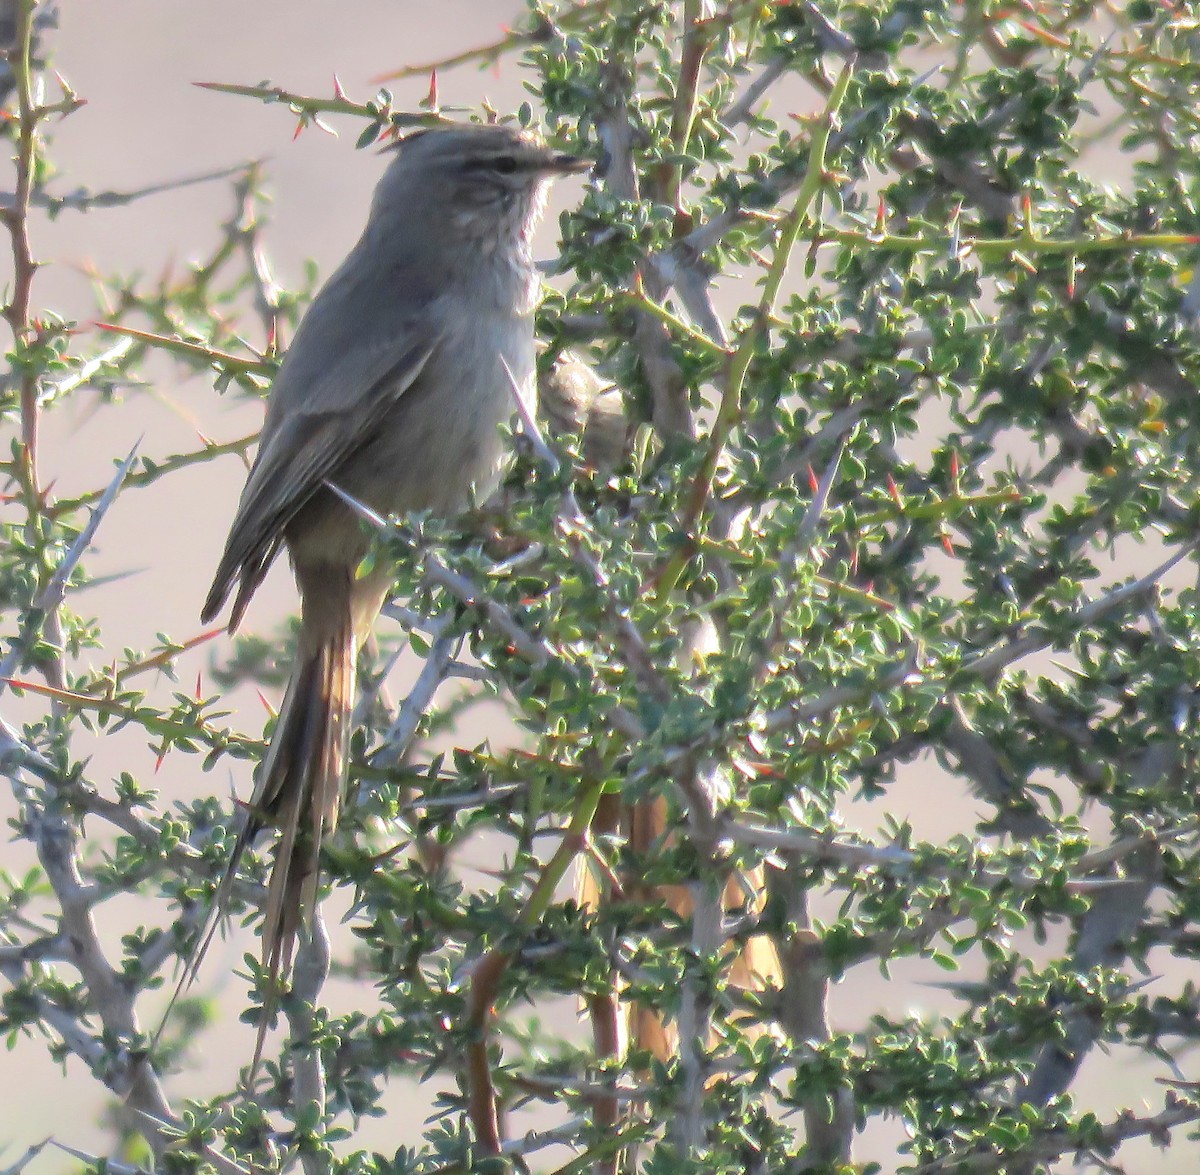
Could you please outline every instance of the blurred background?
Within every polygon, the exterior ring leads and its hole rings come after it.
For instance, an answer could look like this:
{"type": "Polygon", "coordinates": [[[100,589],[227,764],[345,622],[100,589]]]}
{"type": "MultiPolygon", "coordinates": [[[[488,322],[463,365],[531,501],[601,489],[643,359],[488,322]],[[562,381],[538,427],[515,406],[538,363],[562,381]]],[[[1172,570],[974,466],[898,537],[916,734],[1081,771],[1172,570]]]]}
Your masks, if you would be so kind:
{"type": "MultiPolygon", "coordinates": [[[[194,82],[272,83],[303,94],[332,96],[335,72],[348,97],[361,102],[376,93],[378,77],[497,40],[520,13],[518,0],[357,0],[347,5],[321,0],[213,0],[187,5],[169,0],[66,1],[59,6],[59,27],[44,34],[44,53],[87,105],[54,127],[49,155],[59,172],[53,191],[125,192],[262,159],[272,202],[263,236],[277,280],[288,289],[304,284],[309,259],[324,277],[358,236],[382,161],[374,150],[354,150],[359,126],[326,119],[339,138],[312,127],[293,138],[296,120],[285,108],[196,88],[194,82]]],[[[151,647],[162,632],[181,642],[200,633],[197,614],[244,479],[243,463],[232,455],[122,495],[104,524],[90,570],[117,578],[82,597],[100,622],[109,653],[151,647]]],[[[182,269],[211,252],[236,208],[230,180],[223,179],[177,188],[119,207],[34,217],[33,252],[45,265],[36,278],[33,303],[79,323],[78,352],[98,351],[105,345],[91,324],[101,317],[89,273],[157,276],[182,269]]],[[[65,498],[105,485],[113,462],[140,439],[142,455],[158,457],[195,448],[200,434],[222,443],[256,430],[262,409],[242,397],[220,398],[204,378],[181,380],[178,367],[150,365],[145,388],[129,389],[118,406],[91,412],[85,392],[74,410],[49,414],[42,443],[42,478],[65,498]]],[[[41,1041],[18,1040],[1,1056],[0,1169],[52,1130],[60,1141],[101,1153],[111,1144],[104,1092],[75,1059],[57,1069],[41,1041]]],[[[172,1095],[210,1096],[231,1086],[253,1047],[253,1029],[237,1022],[243,987],[229,972],[256,942],[243,931],[213,950],[200,981],[204,991],[220,991],[226,1021],[168,1088],[172,1095]]],[[[159,768],[140,734],[96,735],[93,747],[75,746],[77,756],[92,755],[88,775],[101,787],[122,767],[153,779],[166,800],[207,792],[249,794],[249,768],[200,773],[199,758],[172,753],[159,768]]],[[[832,994],[833,1030],[856,1027],[870,1010],[928,1015],[950,998],[937,988],[906,982],[901,964],[886,983],[863,967],[832,994]]],[[[910,773],[888,797],[887,809],[912,820],[918,835],[935,839],[972,826],[973,805],[957,791],[944,795],[937,772],[910,773]]],[[[441,71],[438,83],[441,104],[512,112],[528,97],[519,60],[441,71]]],[[[1103,1116],[1154,1092],[1149,1074],[1095,1053],[1074,1088],[1103,1116]]],[[[388,1151],[417,1139],[434,1091],[395,1086],[392,1115],[362,1124],[351,1145],[388,1151]]],[[[271,632],[295,609],[295,593],[282,560],[252,606],[245,628],[271,632]]],[[[179,659],[179,689],[189,693],[227,646],[221,637],[179,659]]],[[[257,735],[266,715],[253,689],[230,693],[232,727],[257,735]]],[[[105,905],[115,935],[143,921],[161,925],[166,913],[132,901],[105,905]]],[[[578,198],[579,179],[558,186],[538,243],[541,257],[555,252],[556,210],[578,198]]],[[[902,1130],[894,1123],[874,1126],[858,1157],[884,1162],[902,1130]]],[[[397,109],[415,109],[428,92],[428,76],[390,84],[397,109]]],[[[820,104],[798,81],[773,98],[787,110],[809,111],[820,104]]],[[[1114,155],[1096,154],[1090,162],[1097,179],[1120,184],[1125,169],[1114,155]]],[[[334,981],[328,995],[338,1008],[355,1007],[370,990],[334,981]]],[[[47,1150],[29,1168],[36,1173],[69,1169],[73,1161],[47,1150]]],[[[3,867],[17,873],[33,863],[25,845],[7,846],[3,867]]],[[[499,715],[490,729],[472,729],[470,742],[511,737],[499,715]]],[[[565,1004],[537,1012],[569,1028],[575,1010],[565,1004]]],[[[1161,1171],[1192,1170],[1180,1146],[1161,1171]]],[[[857,823],[873,831],[881,812],[862,810],[857,823]]],[[[9,698],[5,717],[20,719],[20,706],[9,698]]]]}

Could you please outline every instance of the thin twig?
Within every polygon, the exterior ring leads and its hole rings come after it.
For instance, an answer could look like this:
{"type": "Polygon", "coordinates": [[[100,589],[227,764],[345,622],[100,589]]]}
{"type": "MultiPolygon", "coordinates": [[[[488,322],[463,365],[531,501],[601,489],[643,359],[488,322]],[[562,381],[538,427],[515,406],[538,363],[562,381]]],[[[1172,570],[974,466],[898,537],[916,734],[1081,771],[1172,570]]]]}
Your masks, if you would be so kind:
{"type": "Polygon", "coordinates": [[[382,739],[382,745],[371,757],[372,764],[387,768],[401,762],[407,754],[421,722],[428,710],[438,689],[452,674],[456,653],[462,642],[461,636],[446,631],[453,622],[448,616],[435,623],[435,638],[424,660],[421,671],[382,739]]]}
{"type": "MultiPolygon", "coordinates": [[[[137,453],[139,440],[118,467],[108,486],[93,509],[87,522],[60,562],[54,573],[33,603],[34,609],[47,615],[57,609],[65,597],[68,580],[90,545],[100,524],[115,501],[137,453]]],[[[0,664],[0,677],[9,676],[17,666],[6,661],[0,664]]]]}
{"type": "MultiPolygon", "coordinates": [[[[40,188],[31,194],[30,203],[34,206],[47,209],[53,215],[65,210],[85,213],[97,208],[123,207],[148,197],[175,191],[229,177],[244,172],[248,164],[238,164],[232,166],[158,182],[125,191],[111,190],[94,192],[82,187],[65,195],[54,195],[40,188]]],[[[7,194],[0,194],[0,208],[12,207],[16,200],[7,194]]]]}
{"type": "MultiPolygon", "coordinates": [[[[16,37],[9,61],[17,95],[16,146],[16,187],[11,207],[0,210],[0,215],[9,231],[14,270],[11,297],[3,312],[18,345],[31,341],[34,334],[30,319],[33,279],[37,266],[32,255],[28,227],[30,201],[35,181],[38,113],[36,109],[31,51],[36,0],[16,0],[16,37]]],[[[37,400],[37,375],[32,365],[21,363],[19,385],[21,435],[34,500],[39,489],[38,460],[39,411],[37,400]]]]}
{"type": "Polygon", "coordinates": [[[122,360],[128,357],[136,342],[130,338],[123,338],[101,353],[85,361],[71,374],[56,382],[47,382],[42,385],[37,401],[39,408],[44,409],[69,394],[90,383],[100,373],[109,369],[119,369],[122,360]]]}
{"type": "MultiPolygon", "coordinates": [[[[286,1004],[289,1025],[294,1088],[292,1101],[297,1115],[311,1120],[314,1129],[319,1129],[326,1119],[326,1077],[319,1044],[314,1037],[316,1004],[330,970],[331,947],[320,905],[315,904],[310,916],[307,932],[303,935],[293,972],[291,992],[286,1004]]],[[[306,1175],[326,1175],[328,1167],[327,1157],[314,1148],[302,1148],[301,1161],[306,1175]]]]}

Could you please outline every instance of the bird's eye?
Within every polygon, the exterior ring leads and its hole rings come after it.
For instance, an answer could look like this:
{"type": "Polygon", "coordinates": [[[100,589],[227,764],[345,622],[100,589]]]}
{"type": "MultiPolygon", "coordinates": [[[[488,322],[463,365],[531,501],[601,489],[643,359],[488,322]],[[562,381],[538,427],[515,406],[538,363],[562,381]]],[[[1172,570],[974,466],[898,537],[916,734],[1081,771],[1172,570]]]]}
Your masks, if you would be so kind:
{"type": "Polygon", "coordinates": [[[514,156],[508,155],[502,155],[495,158],[492,165],[493,169],[500,174],[509,175],[515,173],[518,168],[518,163],[514,156]]]}

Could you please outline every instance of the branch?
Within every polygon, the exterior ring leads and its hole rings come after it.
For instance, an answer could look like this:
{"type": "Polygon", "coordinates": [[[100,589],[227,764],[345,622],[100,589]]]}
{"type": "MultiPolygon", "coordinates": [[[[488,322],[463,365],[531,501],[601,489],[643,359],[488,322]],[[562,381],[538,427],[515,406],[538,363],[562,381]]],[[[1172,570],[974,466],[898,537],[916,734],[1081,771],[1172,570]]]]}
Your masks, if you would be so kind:
{"type": "MultiPolygon", "coordinates": [[[[690,958],[683,974],[678,1020],[680,1086],[676,1101],[678,1115],[670,1131],[688,1156],[697,1157],[705,1150],[708,1126],[708,1102],[704,1093],[710,1074],[710,1035],[712,1028],[713,994],[706,974],[711,960],[717,956],[723,943],[723,897],[726,873],[711,867],[687,887],[692,899],[690,958]]],[[[715,778],[705,790],[709,803],[707,811],[697,812],[695,799],[689,796],[688,817],[690,838],[702,862],[716,865],[717,843],[709,836],[715,796],[721,790],[715,778]]]]}
{"type": "MultiPolygon", "coordinates": [[[[799,868],[767,871],[770,892],[782,894],[789,924],[798,929],[786,938],[779,955],[785,983],[778,1004],[780,1022],[799,1054],[797,1066],[805,1065],[804,1053],[811,1044],[828,1042],[831,1038],[827,1007],[830,972],[819,937],[812,929],[804,878],[803,860],[788,862],[799,868]]],[[[832,1091],[815,1092],[804,1104],[806,1144],[811,1153],[810,1166],[844,1166],[852,1162],[852,1144],[856,1115],[852,1088],[845,1087],[832,1091]]]]}
{"type": "Polygon", "coordinates": [[[1001,1152],[995,1150],[958,1152],[916,1167],[912,1175],[975,1175],[979,1173],[1008,1171],[1016,1157],[1035,1165],[1044,1164],[1067,1154],[1089,1154],[1112,1155],[1124,1141],[1146,1136],[1161,1146],[1169,1145],[1171,1129],[1200,1121],[1200,1103],[1171,1094],[1167,1096],[1164,1109],[1156,1115],[1139,1117],[1127,1109],[1110,1123],[1084,1136],[1070,1130],[1050,1129],[1042,1131],[1032,1128],[1030,1141],[1017,1148],[1001,1152]]]}
{"type": "MultiPolygon", "coordinates": [[[[91,382],[100,373],[108,369],[120,370],[123,360],[128,358],[135,345],[135,340],[128,338],[119,340],[111,347],[81,364],[78,369],[58,382],[43,384],[37,400],[39,409],[44,409],[57,401],[91,382]]],[[[55,503],[55,510],[62,509],[61,503],[55,503]]]]}
{"type": "MultiPolygon", "coordinates": [[[[30,320],[33,278],[37,267],[32,255],[28,229],[30,200],[35,180],[38,114],[34,94],[35,83],[31,55],[36,0],[16,0],[16,33],[8,61],[17,95],[16,144],[16,188],[11,207],[0,210],[0,216],[9,231],[14,270],[11,299],[3,311],[18,348],[32,341],[36,335],[30,320]]],[[[37,373],[30,364],[21,364],[19,382],[21,433],[30,484],[34,491],[31,502],[36,499],[39,486],[38,459],[39,410],[37,400],[37,373]]]]}
{"type": "Polygon", "coordinates": [[[149,706],[137,706],[114,699],[54,688],[23,679],[5,678],[1,684],[7,684],[19,692],[26,692],[46,698],[70,710],[91,712],[117,718],[120,726],[130,722],[160,736],[168,743],[198,741],[218,752],[240,751],[250,758],[262,751],[263,741],[249,737],[211,729],[202,721],[192,722],[178,721],[149,706]]]}
{"type": "Polygon", "coordinates": [[[223,373],[269,376],[274,373],[277,364],[266,358],[237,356],[203,344],[111,323],[96,323],[99,330],[121,335],[185,358],[199,361],[223,373]]]}
{"type": "MultiPolygon", "coordinates": [[[[467,1025],[469,1041],[466,1052],[466,1074],[469,1116],[479,1142],[487,1154],[502,1154],[497,1097],[491,1071],[488,1030],[498,996],[500,983],[518,948],[494,947],[464,968],[470,979],[467,1006],[467,1025]]],[[[529,935],[542,920],[571,864],[585,849],[591,824],[604,790],[604,782],[592,785],[582,793],[553,856],[541,869],[537,883],[515,919],[515,929],[522,940],[529,935]]]]}
{"type": "MultiPolygon", "coordinates": [[[[292,989],[285,1003],[289,1025],[294,1087],[292,1097],[295,1116],[315,1132],[324,1123],[326,1115],[326,1078],[320,1050],[314,1038],[316,1004],[330,970],[330,942],[319,903],[314,903],[307,934],[303,935],[293,971],[292,989]]],[[[306,1175],[328,1175],[328,1157],[316,1148],[302,1147],[301,1161],[306,1175]]]]}
{"type": "Polygon", "coordinates": [[[335,79],[336,92],[333,98],[314,98],[269,85],[255,86],[216,82],[195,82],[196,87],[236,96],[256,98],[268,104],[283,104],[300,116],[300,129],[310,124],[334,134],[318,117],[323,113],[348,115],[369,120],[394,133],[402,129],[437,126],[447,121],[440,112],[410,113],[392,110],[390,96],[384,90],[378,100],[358,104],[345,97],[335,79]]]}
{"type": "MultiPolygon", "coordinates": [[[[154,484],[162,477],[191,466],[207,462],[219,456],[230,455],[243,456],[257,443],[260,433],[254,433],[228,442],[213,442],[206,439],[203,447],[193,451],[170,455],[160,460],[141,459],[145,469],[127,474],[124,486],[125,490],[144,488],[154,484]]],[[[87,492],[73,499],[58,499],[50,511],[57,516],[94,503],[103,495],[101,490],[87,492]]]]}
{"type": "Polygon", "coordinates": [[[740,338],[730,361],[720,402],[710,431],[703,464],[692,485],[680,527],[686,539],[661,573],[658,588],[660,598],[672,590],[693,554],[697,525],[708,501],[721,456],[731,433],[741,418],[743,387],[759,341],[767,329],[798,236],[827,181],[826,158],[832,132],[849,87],[853,70],[846,66],[829,97],[825,110],[814,126],[805,177],[791,210],[780,224],[774,254],[765,279],[757,313],[740,338]]]}
{"type": "MultiPolygon", "coordinates": [[[[535,13],[532,26],[527,30],[513,30],[494,42],[421,64],[407,65],[373,79],[377,84],[417,77],[423,78],[467,64],[477,63],[482,66],[494,63],[507,53],[523,45],[547,40],[558,32],[558,28],[539,13],[535,13]]],[[[555,13],[558,27],[590,29],[611,5],[613,0],[591,0],[585,3],[576,3],[555,13]]]]}
{"type": "MultiPolygon", "coordinates": [[[[125,191],[110,190],[94,192],[82,187],[66,195],[57,196],[39,188],[31,194],[30,201],[33,206],[47,209],[52,218],[65,209],[85,213],[97,208],[123,207],[150,196],[171,192],[236,175],[246,170],[246,163],[155,183],[125,191]]],[[[15,197],[0,193],[0,210],[15,206],[15,197]]]]}
{"type": "Polygon", "coordinates": [[[452,622],[450,617],[443,617],[436,621],[434,627],[435,638],[425,658],[419,675],[382,738],[382,746],[371,755],[372,764],[386,769],[403,761],[411,746],[421,722],[427,713],[441,684],[452,676],[457,651],[462,641],[460,634],[447,632],[452,622]]]}
{"type": "MultiPolygon", "coordinates": [[[[1084,973],[1102,965],[1117,968],[1124,963],[1131,938],[1142,923],[1151,896],[1162,880],[1163,866],[1160,846],[1146,840],[1125,858],[1125,884],[1102,900],[1094,901],[1081,923],[1072,961],[1073,970],[1084,973]]],[[[1016,1094],[1016,1103],[1043,1106],[1066,1091],[1099,1034],[1100,1026],[1091,1015],[1064,1008],[1061,1038],[1044,1044],[1035,1067],[1016,1094]]],[[[1148,747],[1135,770],[1137,788],[1149,790],[1162,784],[1163,778],[1174,774],[1179,766],[1177,748],[1159,742],[1148,747]]],[[[1029,1165],[1014,1166],[1014,1175],[1033,1170],[1029,1165]]]]}
{"type": "MultiPolygon", "coordinates": [[[[669,336],[663,324],[644,309],[634,310],[634,348],[652,397],[652,418],[655,428],[664,440],[674,437],[690,438],[693,430],[690,404],[681,369],[673,354],[669,336]]],[[[596,127],[606,158],[603,170],[605,185],[618,200],[635,203],[640,197],[637,171],[633,156],[633,133],[626,95],[632,84],[613,54],[605,67],[601,109],[596,114],[596,127]]],[[[642,286],[651,303],[661,303],[667,291],[660,274],[644,265],[635,279],[634,292],[640,295],[642,286]]]]}
{"type": "MultiPolygon", "coordinates": [[[[754,725],[765,734],[772,734],[825,717],[842,707],[897,688],[909,680],[916,682],[923,678],[920,649],[914,648],[905,659],[884,670],[874,681],[863,685],[833,687],[815,699],[787,704],[766,713],[754,725]]],[[[1062,629],[1078,633],[1113,612],[1138,602],[1151,594],[1163,576],[1200,546],[1200,539],[1193,539],[1145,575],[1111,590],[1075,610],[1072,615],[1063,619],[1062,629]]],[[[1059,639],[1058,634],[1042,631],[1024,633],[987,652],[966,660],[956,669],[956,678],[992,680],[1006,668],[1027,656],[1054,645],[1059,639]]]]}

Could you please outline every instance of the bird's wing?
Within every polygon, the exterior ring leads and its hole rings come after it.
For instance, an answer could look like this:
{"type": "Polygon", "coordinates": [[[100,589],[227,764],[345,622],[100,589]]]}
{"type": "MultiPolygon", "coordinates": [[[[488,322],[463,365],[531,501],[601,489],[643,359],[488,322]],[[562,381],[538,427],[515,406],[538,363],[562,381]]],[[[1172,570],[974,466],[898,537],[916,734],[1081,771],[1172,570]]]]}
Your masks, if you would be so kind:
{"type": "Polygon", "coordinates": [[[206,623],[219,611],[236,581],[241,580],[229,626],[235,629],[252,594],[267,571],[281,543],[285,526],[321,487],[324,480],[373,436],[386,414],[419,377],[439,344],[431,330],[425,308],[401,317],[387,304],[386,291],[357,289],[342,280],[348,268],[344,266],[310,308],[276,378],[260,446],[201,616],[206,623]]]}

